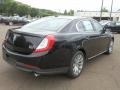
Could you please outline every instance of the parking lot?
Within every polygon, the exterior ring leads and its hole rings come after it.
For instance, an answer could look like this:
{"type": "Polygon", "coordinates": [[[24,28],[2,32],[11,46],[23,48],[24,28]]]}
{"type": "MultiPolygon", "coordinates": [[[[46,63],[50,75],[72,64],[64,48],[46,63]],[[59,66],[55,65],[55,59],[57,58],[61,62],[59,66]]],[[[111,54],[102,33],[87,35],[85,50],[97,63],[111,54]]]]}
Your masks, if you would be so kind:
{"type": "Polygon", "coordinates": [[[64,75],[52,75],[46,76],[34,77],[33,74],[28,73],[21,71],[18,70],[12,67],[5,62],[4,61],[2,58],[2,48],[1,50],[3,39],[4,41],[5,34],[8,28],[14,27],[12,26],[7,26],[3,24],[0,24],[0,90],[120,90],[120,36],[119,34],[115,34],[115,41],[113,54],[109,55],[102,55],[88,62],[84,70],[79,78],[74,79],[70,79],[68,78],[64,75]]]}

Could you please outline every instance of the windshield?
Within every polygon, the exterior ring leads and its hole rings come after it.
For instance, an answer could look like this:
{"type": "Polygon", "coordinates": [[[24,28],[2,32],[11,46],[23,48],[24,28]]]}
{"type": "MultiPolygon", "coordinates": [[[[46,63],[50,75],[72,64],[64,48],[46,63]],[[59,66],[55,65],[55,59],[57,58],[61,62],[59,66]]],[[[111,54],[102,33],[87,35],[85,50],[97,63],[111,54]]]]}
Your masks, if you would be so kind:
{"type": "Polygon", "coordinates": [[[21,30],[23,31],[27,31],[29,28],[29,32],[37,32],[46,30],[49,31],[57,31],[61,28],[67,25],[71,20],[72,19],[58,18],[57,18],[53,17],[55,18],[43,18],[39,20],[37,20],[22,27],[21,30]]]}

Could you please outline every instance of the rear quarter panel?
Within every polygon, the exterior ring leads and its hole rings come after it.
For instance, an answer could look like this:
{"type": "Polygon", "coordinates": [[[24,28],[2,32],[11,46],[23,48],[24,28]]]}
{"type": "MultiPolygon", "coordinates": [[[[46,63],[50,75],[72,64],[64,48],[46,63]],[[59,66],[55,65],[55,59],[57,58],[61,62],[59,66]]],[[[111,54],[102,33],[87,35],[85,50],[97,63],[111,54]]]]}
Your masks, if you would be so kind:
{"type": "Polygon", "coordinates": [[[58,34],[60,35],[55,35],[56,39],[56,42],[53,49],[49,52],[49,56],[51,52],[51,57],[50,57],[53,63],[54,61],[57,66],[58,64],[58,68],[60,66],[69,66],[72,58],[73,54],[80,49],[83,49],[82,42],[86,39],[83,39],[87,36],[83,36],[79,34],[58,34]]]}

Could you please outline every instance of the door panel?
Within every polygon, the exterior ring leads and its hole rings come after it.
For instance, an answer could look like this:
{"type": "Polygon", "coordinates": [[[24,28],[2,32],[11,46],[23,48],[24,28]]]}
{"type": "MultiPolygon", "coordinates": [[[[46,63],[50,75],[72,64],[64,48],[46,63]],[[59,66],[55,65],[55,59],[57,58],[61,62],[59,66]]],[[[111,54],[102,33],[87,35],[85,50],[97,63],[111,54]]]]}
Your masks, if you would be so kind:
{"type": "Polygon", "coordinates": [[[98,37],[100,37],[99,43],[100,47],[100,52],[103,52],[107,50],[109,45],[110,39],[108,35],[109,34],[103,33],[105,34],[102,34],[98,37]]]}
{"type": "Polygon", "coordinates": [[[84,43],[85,48],[87,52],[88,58],[89,58],[103,52],[106,50],[109,44],[109,38],[107,33],[102,33],[104,34],[100,33],[103,32],[100,30],[103,30],[102,26],[96,21],[95,20],[91,20],[92,24],[94,28],[94,33],[88,33],[86,38],[87,38],[84,43]]]}
{"type": "MultiPolygon", "coordinates": [[[[98,21],[92,20],[93,25],[97,35],[99,38],[98,39],[99,47],[98,48],[100,49],[98,49],[100,53],[105,51],[107,49],[109,42],[109,32],[107,32],[103,33],[103,27],[101,26],[102,25],[97,22],[98,21]]],[[[113,22],[113,24],[114,24],[114,23],[113,22]]]]}
{"type": "Polygon", "coordinates": [[[83,45],[86,51],[88,58],[89,58],[103,52],[107,50],[109,44],[109,40],[110,41],[108,36],[105,34],[100,34],[102,35],[98,34],[93,34],[95,35],[89,35],[87,36],[85,41],[84,41],[83,45]]]}
{"type": "Polygon", "coordinates": [[[88,57],[90,57],[96,54],[97,47],[98,45],[95,45],[98,44],[96,43],[97,42],[97,38],[99,37],[95,33],[93,26],[90,20],[85,20],[81,22],[82,22],[85,29],[86,39],[84,40],[84,42],[83,42],[83,46],[87,54],[88,57]],[[96,43],[96,44],[95,44],[96,43]]]}
{"type": "Polygon", "coordinates": [[[93,56],[99,53],[100,49],[99,46],[100,48],[99,43],[99,36],[97,34],[89,35],[91,34],[87,35],[87,37],[83,44],[84,47],[87,54],[88,58],[93,56]]]}

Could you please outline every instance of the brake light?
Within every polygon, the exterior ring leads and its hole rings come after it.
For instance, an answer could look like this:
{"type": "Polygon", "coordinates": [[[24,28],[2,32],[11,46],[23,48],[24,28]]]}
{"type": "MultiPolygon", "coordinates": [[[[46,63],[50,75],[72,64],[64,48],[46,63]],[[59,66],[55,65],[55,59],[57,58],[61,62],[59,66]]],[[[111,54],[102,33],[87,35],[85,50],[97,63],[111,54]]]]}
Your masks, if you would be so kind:
{"type": "Polygon", "coordinates": [[[36,53],[37,52],[41,52],[49,50],[52,48],[55,42],[55,37],[52,35],[47,35],[38,46],[35,50],[34,52],[36,53]]]}

